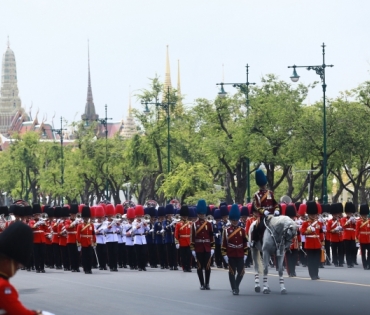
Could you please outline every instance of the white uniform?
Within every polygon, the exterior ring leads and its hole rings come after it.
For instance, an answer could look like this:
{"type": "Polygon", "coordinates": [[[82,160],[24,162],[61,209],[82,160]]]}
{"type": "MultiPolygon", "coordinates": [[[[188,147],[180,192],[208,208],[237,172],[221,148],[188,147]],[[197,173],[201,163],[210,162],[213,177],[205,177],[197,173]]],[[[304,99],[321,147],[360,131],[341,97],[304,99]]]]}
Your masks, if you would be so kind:
{"type": "Polygon", "coordinates": [[[149,227],[145,224],[143,222],[137,223],[139,222],[133,222],[133,227],[132,227],[134,238],[134,245],[143,245],[147,244],[146,241],[145,231],[149,231],[149,227]]]}
{"type": "Polygon", "coordinates": [[[134,245],[133,238],[131,235],[132,233],[132,224],[130,223],[128,223],[124,225],[125,232],[126,236],[126,246],[132,246],[134,245]]]}
{"type": "Polygon", "coordinates": [[[116,232],[120,232],[120,227],[114,223],[112,224],[112,222],[107,222],[107,225],[105,229],[104,230],[106,237],[106,242],[118,242],[118,236],[121,236],[116,234],[118,233],[116,232]],[[111,225],[109,228],[110,223],[111,225]]]}
{"type": "Polygon", "coordinates": [[[105,228],[106,230],[107,224],[105,220],[104,222],[100,223],[94,223],[94,227],[96,238],[96,243],[99,244],[105,244],[106,242],[106,238],[104,232],[105,228]]]}

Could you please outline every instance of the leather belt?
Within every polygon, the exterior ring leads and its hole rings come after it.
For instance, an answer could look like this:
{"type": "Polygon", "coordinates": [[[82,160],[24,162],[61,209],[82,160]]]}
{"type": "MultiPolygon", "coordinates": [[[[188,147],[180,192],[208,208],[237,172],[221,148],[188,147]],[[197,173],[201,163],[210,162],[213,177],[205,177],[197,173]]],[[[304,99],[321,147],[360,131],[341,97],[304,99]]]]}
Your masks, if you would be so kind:
{"type": "Polygon", "coordinates": [[[80,237],[88,238],[92,238],[94,236],[92,235],[80,235],[80,237]]]}
{"type": "Polygon", "coordinates": [[[77,234],[77,232],[75,231],[73,232],[67,232],[67,234],[77,234]]]}
{"type": "Polygon", "coordinates": [[[308,238],[317,238],[320,236],[316,235],[304,235],[308,238]]]}
{"type": "Polygon", "coordinates": [[[117,232],[106,232],[106,234],[117,234],[117,232]]]}
{"type": "Polygon", "coordinates": [[[351,231],[355,231],[355,229],[353,228],[345,228],[345,230],[351,231]]]}
{"type": "Polygon", "coordinates": [[[228,247],[231,248],[243,248],[243,244],[236,245],[228,243],[228,247]]]}
{"type": "Polygon", "coordinates": [[[208,239],[203,240],[197,239],[196,239],[195,242],[198,243],[208,243],[211,241],[208,239]]]}
{"type": "Polygon", "coordinates": [[[360,234],[370,234],[370,232],[360,232],[360,234]]]}
{"type": "Polygon", "coordinates": [[[190,237],[190,235],[180,235],[179,237],[181,238],[190,237]]]}

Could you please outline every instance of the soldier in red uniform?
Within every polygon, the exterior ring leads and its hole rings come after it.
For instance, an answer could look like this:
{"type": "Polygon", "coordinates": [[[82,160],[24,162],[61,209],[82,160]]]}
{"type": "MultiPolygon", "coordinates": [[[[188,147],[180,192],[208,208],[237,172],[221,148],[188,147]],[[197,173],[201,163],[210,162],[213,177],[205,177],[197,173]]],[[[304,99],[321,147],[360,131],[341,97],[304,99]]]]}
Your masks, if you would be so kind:
{"type": "Polygon", "coordinates": [[[329,237],[331,246],[332,256],[332,260],[333,264],[337,267],[343,267],[344,259],[343,239],[342,237],[343,229],[341,225],[341,218],[343,211],[343,207],[342,203],[335,203],[331,205],[330,211],[332,215],[332,219],[327,221],[327,234],[329,237]]]}
{"type": "Polygon", "coordinates": [[[300,233],[306,237],[305,246],[305,250],[307,254],[307,263],[309,274],[312,280],[320,279],[318,274],[319,272],[319,267],[321,259],[321,250],[324,250],[324,237],[322,228],[322,224],[318,220],[318,210],[317,205],[315,201],[309,201],[306,203],[307,209],[308,219],[302,223],[301,229],[300,233]]]}
{"type": "Polygon", "coordinates": [[[265,175],[261,169],[258,169],[255,174],[256,182],[260,189],[254,194],[253,199],[253,208],[259,211],[259,218],[256,220],[258,221],[252,233],[252,239],[251,246],[253,247],[255,242],[260,241],[262,242],[263,236],[265,229],[265,225],[262,218],[267,216],[272,215],[278,216],[280,213],[278,204],[275,199],[272,191],[266,188],[267,184],[267,179],[265,175]]]}
{"type": "Polygon", "coordinates": [[[21,265],[26,265],[31,256],[33,244],[33,230],[28,226],[20,222],[13,222],[4,232],[0,234],[0,314],[15,315],[41,315],[43,311],[28,310],[19,300],[18,293],[14,287],[10,284],[9,279],[14,275],[21,265]]]}
{"type": "Polygon", "coordinates": [[[357,221],[356,226],[356,239],[358,243],[359,241],[361,251],[361,255],[363,267],[366,270],[370,270],[370,260],[369,256],[370,248],[370,222],[368,217],[369,213],[369,208],[368,204],[364,204],[360,205],[360,212],[361,218],[357,221]]]}
{"type": "Polygon", "coordinates": [[[46,220],[41,219],[41,208],[39,204],[34,204],[33,207],[34,220],[30,220],[29,225],[33,231],[34,253],[34,261],[35,265],[36,273],[45,273],[44,265],[45,263],[45,253],[46,249],[45,240],[45,232],[47,232],[48,228],[46,224],[46,220]]]}
{"type": "Polygon", "coordinates": [[[60,250],[59,246],[59,242],[58,225],[61,220],[62,210],[63,209],[59,206],[58,206],[54,208],[54,220],[51,225],[52,233],[52,243],[54,258],[56,269],[62,269],[61,260],[60,250]]]}
{"type": "Polygon", "coordinates": [[[351,202],[347,202],[345,205],[345,212],[347,216],[341,219],[341,225],[343,228],[343,237],[344,249],[346,257],[347,267],[349,268],[353,268],[356,261],[357,248],[356,247],[356,238],[355,234],[356,230],[356,219],[353,214],[356,212],[355,205],[351,202]]]}
{"type": "Polygon", "coordinates": [[[91,267],[92,269],[92,259],[93,251],[92,246],[95,246],[96,240],[93,223],[92,225],[89,221],[90,217],[91,219],[91,214],[89,206],[84,206],[81,215],[84,221],[84,222],[79,225],[77,229],[77,241],[81,247],[82,263],[85,274],[92,274],[91,267]]]}
{"type": "Polygon", "coordinates": [[[78,212],[78,205],[76,204],[71,204],[69,209],[70,219],[65,220],[65,230],[67,234],[67,246],[69,257],[70,264],[72,273],[73,272],[80,272],[79,267],[79,254],[77,246],[77,229],[78,225],[81,221],[78,219],[76,219],[76,215],[78,212]]]}
{"type": "MultiPolygon", "coordinates": [[[[299,231],[297,231],[297,235],[293,237],[292,243],[289,250],[286,251],[285,256],[287,271],[288,275],[291,277],[296,277],[296,271],[295,271],[297,260],[298,262],[298,252],[300,248],[301,244],[299,241],[299,231]]],[[[289,217],[294,221],[296,220],[297,212],[294,204],[288,204],[286,207],[284,215],[289,217]]]]}
{"type": "Polygon", "coordinates": [[[192,222],[188,221],[189,211],[188,206],[183,205],[180,210],[181,221],[176,224],[175,231],[175,238],[176,248],[179,249],[180,253],[182,268],[184,272],[191,272],[190,262],[191,258],[190,253],[190,243],[191,223],[192,222]]]}
{"type": "Polygon", "coordinates": [[[192,224],[191,234],[190,247],[192,254],[197,261],[197,272],[200,283],[200,290],[210,290],[210,286],[209,286],[211,270],[210,266],[211,262],[211,257],[213,256],[215,247],[214,240],[212,225],[211,223],[207,221],[205,217],[207,209],[205,200],[199,200],[196,208],[198,216],[198,220],[192,224]],[[205,280],[203,274],[203,270],[205,270],[205,280]]]}
{"type": "Polygon", "coordinates": [[[229,279],[233,295],[239,295],[239,286],[243,278],[245,272],[244,265],[247,258],[248,252],[247,239],[245,231],[246,230],[239,226],[238,225],[240,217],[240,212],[237,204],[233,204],[230,210],[229,218],[231,225],[223,230],[222,239],[222,244],[221,248],[223,257],[229,266],[229,279]]]}

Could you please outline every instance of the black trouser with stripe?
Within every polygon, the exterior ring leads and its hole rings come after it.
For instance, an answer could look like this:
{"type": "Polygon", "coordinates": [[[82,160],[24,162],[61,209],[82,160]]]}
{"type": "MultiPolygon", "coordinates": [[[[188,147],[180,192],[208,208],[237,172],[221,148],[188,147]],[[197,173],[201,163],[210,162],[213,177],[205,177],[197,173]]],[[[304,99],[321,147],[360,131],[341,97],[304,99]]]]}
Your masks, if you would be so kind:
{"type": "Polygon", "coordinates": [[[211,266],[210,268],[211,260],[211,253],[209,252],[196,252],[197,262],[197,272],[200,283],[203,286],[209,284],[211,271],[211,266]],[[205,270],[205,281],[203,275],[203,274],[203,270],[205,270]]]}
{"type": "Polygon", "coordinates": [[[46,265],[52,268],[54,267],[54,261],[53,248],[52,244],[46,244],[46,265]]]}
{"type": "Polygon", "coordinates": [[[304,249],[305,252],[305,242],[302,242],[302,248],[303,250],[299,250],[299,260],[303,266],[307,266],[307,258],[306,253],[303,252],[304,249]]]}
{"type": "Polygon", "coordinates": [[[343,265],[344,261],[344,253],[343,242],[331,242],[332,260],[333,264],[337,266],[339,265],[343,265]]]}
{"type": "Polygon", "coordinates": [[[306,249],[307,257],[307,263],[309,274],[311,278],[316,277],[318,277],[319,269],[321,258],[321,249],[306,249]]]}
{"type": "Polygon", "coordinates": [[[177,263],[176,248],[174,243],[167,243],[166,245],[167,253],[168,265],[171,267],[177,267],[177,263]]]}
{"type": "Polygon", "coordinates": [[[107,266],[107,249],[106,244],[98,243],[96,249],[99,262],[99,267],[102,268],[106,268],[107,266]]]}
{"type": "Polygon", "coordinates": [[[239,290],[239,286],[241,281],[242,281],[245,271],[244,266],[244,257],[229,257],[229,279],[231,287],[232,290],[236,289],[239,290]]]}
{"type": "Polygon", "coordinates": [[[361,243],[360,245],[361,251],[361,255],[363,267],[366,269],[370,268],[370,260],[369,256],[370,250],[370,244],[368,243],[361,243]]]}
{"type": "Polygon", "coordinates": [[[295,276],[296,262],[297,264],[298,256],[298,249],[288,249],[286,252],[285,256],[286,260],[286,266],[288,275],[295,276]]]}
{"type": "Polygon", "coordinates": [[[183,246],[185,247],[180,246],[179,250],[181,259],[181,263],[183,270],[190,270],[191,268],[190,264],[191,262],[191,255],[190,246],[183,246]]]}
{"type": "Polygon", "coordinates": [[[109,262],[108,260],[109,267],[112,271],[113,270],[117,269],[117,264],[118,246],[118,242],[106,242],[106,244],[108,252],[109,262]]]}
{"type": "Polygon", "coordinates": [[[70,265],[68,253],[67,248],[67,246],[63,246],[59,245],[60,250],[61,254],[62,261],[64,269],[70,269],[70,265]]]}
{"type": "Polygon", "coordinates": [[[59,245],[58,243],[53,243],[52,246],[53,247],[54,259],[56,267],[61,267],[61,261],[59,245]]]}
{"type": "Polygon", "coordinates": [[[326,257],[327,255],[326,259],[326,263],[330,263],[331,259],[332,255],[331,257],[330,248],[330,242],[329,240],[325,240],[325,245],[326,257]]]}
{"type": "Polygon", "coordinates": [[[126,254],[125,243],[118,243],[118,263],[119,267],[123,267],[122,266],[127,264],[126,261],[126,254]]]}
{"type": "Polygon", "coordinates": [[[157,247],[156,244],[152,243],[148,244],[147,243],[149,258],[149,262],[150,266],[157,266],[158,262],[157,255],[157,250],[156,252],[157,247]]]}
{"type": "Polygon", "coordinates": [[[140,244],[135,244],[134,246],[135,248],[137,265],[139,269],[143,269],[146,267],[147,259],[146,261],[147,255],[147,246],[144,244],[138,245],[140,244]]]}
{"type": "Polygon", "coordinates": [[[45,243],[34,243],[33,246],[34,257],[35,269],[38,270],[44,270],[45,256],[45,243]]]}
{"type": "Polygon", "coordinates": [[[167,267],[168,265],[168,263],[166,257],[166,249],[165,244],[157,244],[157,247],[159,259],[161,267],[167,267]]]}
{"type": "Polygon", "coordinates": [[[346,257],[347,266],[353,266],[356,259],[357,250],[355,240],[343,240],[345,253],[346,257]]]}
{"type": "Polygon", "coordinates": [[[128,263],[131,268],[136,268],[137,266],[136,256],[135,249],[134,245],[130,246],[131,245],[126,245],[127,255],[128,263]]]}
{"type": "Polygon", "coordinates": [[[76,243],[68,243],[67,246],[69,255],[70,265],[72,270],[78,270],[79,268],[79,254],[78,250],[77,245],[76,243]]]}
{"type": "Polygon", "coordinates": [[[91,246],[87,247],[81,247],[82,261],[82,265],[85,272],[87,272],[91,271],[92,265],[93,250],[91,246]]]}

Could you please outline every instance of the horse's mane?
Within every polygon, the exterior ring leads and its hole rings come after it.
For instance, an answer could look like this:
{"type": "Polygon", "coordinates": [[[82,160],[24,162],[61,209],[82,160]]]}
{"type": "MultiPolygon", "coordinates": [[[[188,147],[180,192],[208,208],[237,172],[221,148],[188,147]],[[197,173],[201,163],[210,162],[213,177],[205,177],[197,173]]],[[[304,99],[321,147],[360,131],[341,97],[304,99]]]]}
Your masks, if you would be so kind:
{"type": "Polygon", "coordinates": [[[273,217],[268,221],[268,225],[274,228],[277,233],[281,233],[284,230],[288,228],[294,223],[293,226],[295,226],[295,222],[290,218],[287,216],[282,215],[277,217],[273,217]]]}

